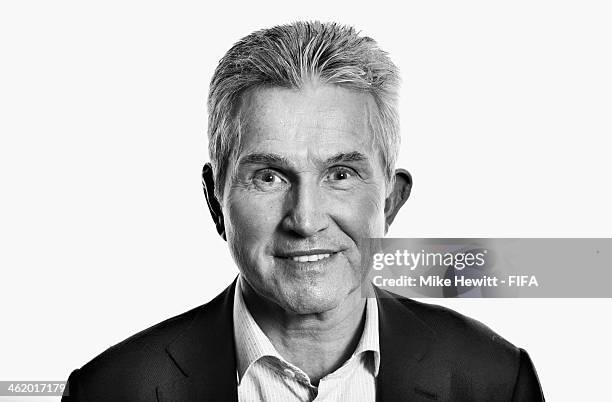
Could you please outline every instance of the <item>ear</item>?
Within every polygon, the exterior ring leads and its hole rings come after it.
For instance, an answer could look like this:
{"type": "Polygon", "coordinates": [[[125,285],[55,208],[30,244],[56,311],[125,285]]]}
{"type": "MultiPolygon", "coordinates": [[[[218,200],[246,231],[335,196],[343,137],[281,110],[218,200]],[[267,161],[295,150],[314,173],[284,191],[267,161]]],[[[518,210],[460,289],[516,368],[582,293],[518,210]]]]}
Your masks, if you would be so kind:
{"type": "Polygon", "coordinates": [[[385,201],[385,219],[386,221],[385,234],[390,226],[399,210],[407,200],[411,192],[412,184],[412,178],[410,173],[404,169],[396,169],[392,190],[385,201]]]}
{"type": "Polygon", "coordinates": [[[202,180],[203,188],[208,207],[217,230],[220,236],[225,240],[227,240],[225,235],[224,218],[220,204],[215,195],[214,188],[215,188],[213,171],[210,163],[206,163],[203,168],[202,173],[202,180]]]}

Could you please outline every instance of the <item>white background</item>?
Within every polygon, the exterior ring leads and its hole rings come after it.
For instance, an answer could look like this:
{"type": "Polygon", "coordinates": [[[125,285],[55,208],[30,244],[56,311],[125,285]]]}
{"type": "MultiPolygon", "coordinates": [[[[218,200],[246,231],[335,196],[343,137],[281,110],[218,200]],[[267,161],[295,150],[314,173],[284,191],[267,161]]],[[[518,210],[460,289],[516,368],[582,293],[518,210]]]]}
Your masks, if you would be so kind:
{"type": "MultiPolygon", "coordinates": [[[[199,177],[202,162],[207,161],[205,104],[208,82],[219,58],[235,41],[253,30],[299,19],[333,20],[352,25],[375,38],[401,68],[403,79],[401,111],[403,138],[400,165],[414,173],[413,195],[388,234],[393,237],[611,237],[612,205],[610,148],[612,99],[611,6],[605,1],[426,1],[398,3],[379,1],[244,2],[124,1],[99,2],[69,1],[2,1],[0,12],[0,380],[60,380],[111,345],[144,328],[206,302],[224,288],[237,273],[224,242],[216,234],[206,208],[199,177]]],[[[549,401],[603,400],[608,398],[612,299],[488,300],[436,300],[478,319],[530,353],[549,401]]],[[[580,267],[560,275],[580,275],[580,267]]]]}

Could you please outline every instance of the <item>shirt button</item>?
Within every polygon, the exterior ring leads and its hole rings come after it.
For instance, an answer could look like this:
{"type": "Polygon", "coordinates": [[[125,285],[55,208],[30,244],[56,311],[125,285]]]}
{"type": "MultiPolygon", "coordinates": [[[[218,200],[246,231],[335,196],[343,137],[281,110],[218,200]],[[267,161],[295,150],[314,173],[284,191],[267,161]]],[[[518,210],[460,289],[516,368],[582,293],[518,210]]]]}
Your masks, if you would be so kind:
{"type": "Polygon", "coordinates": [[[286,367],[283,371],[285,375],[286,375],[291,378],[293,378],[295,377],[295,373],[291,370],[287,368],[286,367]]]}

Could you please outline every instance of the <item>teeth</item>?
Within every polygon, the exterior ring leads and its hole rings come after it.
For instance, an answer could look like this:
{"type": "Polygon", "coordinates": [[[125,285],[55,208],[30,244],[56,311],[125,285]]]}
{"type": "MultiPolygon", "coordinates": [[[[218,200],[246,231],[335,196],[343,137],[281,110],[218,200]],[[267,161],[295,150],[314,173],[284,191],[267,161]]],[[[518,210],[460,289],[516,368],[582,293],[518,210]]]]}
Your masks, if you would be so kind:
{"type": "Polygon", "coordinates": [[[297,256],[291,257],[292,260],[298,262],[312,262],[321,260],[330,256],[330,254],[320,254],[316,255],[311,255],[297,256]]]}

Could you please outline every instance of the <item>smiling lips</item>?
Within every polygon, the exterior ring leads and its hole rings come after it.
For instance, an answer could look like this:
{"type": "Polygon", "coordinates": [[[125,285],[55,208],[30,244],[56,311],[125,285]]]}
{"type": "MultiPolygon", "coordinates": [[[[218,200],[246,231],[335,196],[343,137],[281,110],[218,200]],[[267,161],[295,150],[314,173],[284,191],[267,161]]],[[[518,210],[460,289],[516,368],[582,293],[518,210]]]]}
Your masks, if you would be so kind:
{"type": "Polygon", "coordinates": [[[321,260],[330,257],[331,254],[327,253],[326,254],[322,254],[304,255],[288,257],[290,259],[294,261],[301,262],[312,262],[321,260]]]}
{"type": "Polygon", "coordinates": [[[282,252],[276,255],[278,257],[297,262],[315,262],[323,260],[329,258],[338,252],[337,250],[329,249],[311,249],[309,250],[298,250],[287,252],[282,252]]]}

